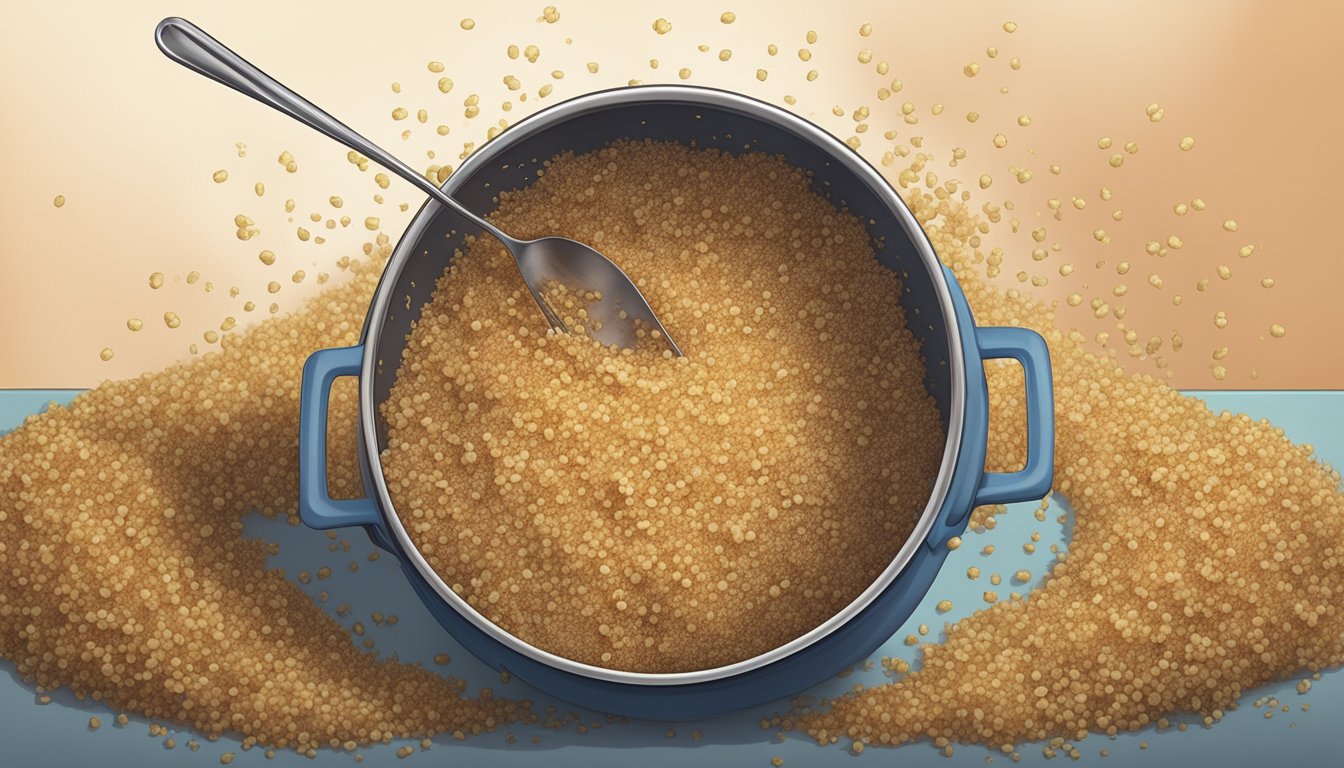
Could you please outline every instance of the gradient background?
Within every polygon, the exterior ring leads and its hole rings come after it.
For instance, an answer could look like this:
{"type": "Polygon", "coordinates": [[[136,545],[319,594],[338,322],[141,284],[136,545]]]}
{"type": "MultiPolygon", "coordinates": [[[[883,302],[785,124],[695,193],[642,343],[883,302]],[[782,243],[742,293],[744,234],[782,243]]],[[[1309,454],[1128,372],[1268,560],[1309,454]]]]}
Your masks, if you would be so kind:
{"type": "Polygon", "coordinates": [[[1059,310],[1063,325],[1110,332],[1118,360],[1184,388],[1344,388],[1344,364],[1336,350],[1344,260],[1332,231],[1344,201],[1344,93],[1337,76],[1344,7],[1340,2],[991,2],[675,3],[559,2],[560,23],[541,23],[542,3],[284,3],[237,0],[227,3],[141,1],[7,4],[0,27],[0,94],[4,99],[0,282],[0,387],[87,387],[104,378],[129,376],[189,356],[188,347],[228,314],[251,323],[275,300],[284,311],[315,290],[313,277],[372,238],[361,222],[372,214],[395,241],[420,196],[398,179],[385,192],[345,160],[345,149],[276,113],[168,62],[152,45],[152,27],[163,15],[183,15],[419,168],[456,159],[465,141],[484,142],[487,127],[584,91],[642,81],[678,81],[678,68],[691,67],[691,82],[731,88],[777,102],[793,94],[797,111],[846,138],[854,133],[853,110],[869,104],[873,114],[860,151],[876,163],[891,146],[921,135],[940,178],[963,178],[979,200],[1013,201],[1020,232],[997,226],[986,243],[1005,250],[1004,285],[1021,269],[1051,276],[1037,294],[1059,299],[1075,291],[1115,303],[1114,286],[1128,285],[1126,322],[1143,340],[1159,335],[1168,367],[1126,353],[1113,319],[1096,321],[1088,304],[1059,310]],[[1044,224],[1063,250],[1034,265],[1029,231],[1044,224]],[[1175,234],[1186,244],[1163,259],[1144,254],[1143,243],[1175,234]],[[352,215],[353,225],[327,233],[307,220],[310,213],[352,215]],[[240,212],[256,220],[262,235],[244,243],[234,236],[233,216],[240,212]],[[538,63],[506,58],[509,43],[540,46],[538,63]],[[456,88],[439,94],[429,60],[442,61],[456,88]],[[1115,170],[1105,158],[1132,139],[1141,149],[1115,170]],[[500,79],[511,72],[533,96],[519,104],[500,79]],[[1198,195],[1208,211],[1178,217],[1171,206],[1198,195]],[[465,120],[461,103],[469,93],[481,94],[481,116],[465,120]],[[1225,346],[1226,380],[1212,378],[1213,350],[1225,346]],[[904,125],[899,109],[905,98],[917,104],[918,126],[904,125]],[[873,95],[897,76],[905,90],[886,102],[873,95]],[[300,224],[329,238],[322,246],[296,239],[300,224]],[[1035,179],[1020,185],[1007,172],[1013,165],[1034,169],[1035,179]],[[649,27],[659,15],[673,21],[673,32],[659,37],[649,27]],[[169,331],[160,319],[166,309],[183,316],[182,328],[169,331]],[[290,175],[275,160],[286,149],[301,166],[290,175]],[[165,288],[151,292],[146,277],[155,270],[168,276],[165,288]],[[1160,102],[1166,119],[1151,124],[1144,107],[1160,102]],[[1063,199],[1064,221],[1054,221],[1046,200],[1063,199]],[[957,169],[946,167],[953,146],[968,150],[957,169]],[[1166,279],[1162,291],[1146,284],[1149,266],[1166,279]],[[263,247],[279,255],[269,269],[255,258],[263,247]],[[124,324],[132,316],[145,320],[145,331],[133,335],[124,324]],[[996,179],[987,195],[975,187],[981,172],[996,179]],[[1184,134],[1197,138],[1194,152],[1176,149],[1184,134]],[[412,119],[394,123],[389,112],[407,106],[412,119]],[[997,131],[1010,137],[1004,151],[989,144],[997,131]],[[331,194],[348,201],[339,214],[325,202],[331,194]],[[984,67],[973,80],[961,71],[972,60],[984,67]],[[1169,350],[1173,330],[1186,342],[1179,354],[1169,350]],[[1121,258],[1134,263],[1126,278],[1114,272],[1121,258]],[[1077,270],[1066,280],[1055,270],[1068,260],[1077,270]],[[1212,324],[1217,309],[1228,312],[1228,328],[1212,324]],[[310,278],[296,287],[289,276],[302,267],[310,278]],[[1285,338],[1269,337],[1271,322],[1287,327],[1285,338]],[[273,278],[285,287],[273,298],[264,287],[273,278]],[[723,26],[718,14],[731,8],[738,21],[723,26]],[[239,306],[249,298],[262,306],[249,316],[239,306]],[[1085,212],[1072,210],[1073,195],[1089,200],[1085,212]],[[216,169],[229,170],[228,183],[211,183],[216,169]],[[1114,150],[1097,149],[1102,135],[1115,138],[1114,150]],[[1092,239],[1100,226],[1112,237],[1107,245],[1092,239]],[[875,51],[868,66],[856,59],[864,47],[875,51]],[[431,113],[428,126],[414,120],[421,106],[431,113]],[[555,86],[549,99],[535,97],[545,82],[555,86]],[[1245,243],[1257,246],[1248,260],[1236,254],[1245,243]],[[891,63],[887,77],[873,71],[880,59],[891,63]],[[1097,196],[1104,184],[1115,192],[1109,204],[1097,196]],[[1232,280],[1219,280],[1219,264],[1232,267],[1232,280]],[[111,363],[98,359],[104,346],[117,352],[111,363]],[[890,126],[900,129],[895,143],[881,137],[890,126]],[[1222,231],[1227,217],[1239,222],[1237,233],[1222,231]],[[803,45],[815,54],[806,64],[796,54],[803,45]],[[726,64],[716,54],[724,46],[735,52],[726,64]],[[195,286],[183,280],[194,269],[203,275],[195,286]]]}
{"type": "MultiPolygon", "coordinates": [[[[344,149],[276,113],[166,61],[151,43],[152,26],[165,15],[183,15],[418,168],[457,160],[465,142],[483,143],[487,127],[582,92],[640,80],[680,82],[679,68],[692,68],[691,82],[729,88],[777,102],[791,94],[797,112],[848,139],[859,105],[873,110],[860,152],[876,163],[893,147],[920,136],[940,178],[962,178],[979,201],[1012,202],[1019,230],[997,225],[984,244],[1006,252],[1001,285],[1014,287],[1019,269],[1051,276],[1038,295],[1061,300],[1073,292],[1117,303],[1113,289],[1126,285],[1127,328],[1162,339],[1166,367],[1111,345],[1121,363],[1184,388],[1344,389],[1344,362],[1338,352],[1344,261],[1332,228],[1344,206],[1344,91],[1338,79],[1344,6],[1339,0],[1134,2],[688,2],[653,4],[551,0],[521,3],[188,2],[82,2],[0,7],[0,138],[6,145],[0,182],[0,388],[82,388],[182,360],[225,315],[255,323],[273,300],[285,311],[318,289],[313,278],[372,239],[366,215],[395,240],[421,198],[397,179],[385,191],[347,162],[344,149]],[[1033,263],[1030,231],[1043,225],[1062,251],[1033,263]],[[1166,257],[1148,257],[1143,244],[1175,234],[1186,244],[1166,257]],[[233,216],[242,213],[256,220],[262,234],[244,243],[234,236],[233,216]],[[445,96],[425,62],[441,61],[457,85],[445,96]],[[506,57],[508,44],[540,46],[537,64],[506,57]],[[1105,158],[1131,139],[1141,151],[1113,170],[1105,158]],[[398,106],[430,111],[428,125],[389,118],[398,106]],[[308,214],[351,216],[349,228],[314,226],[308,214]],[[1171,207],[1199,195],[1209,210],[1177,217],[1171,207]],[[1227,346],[1225,380],[1211,377],[1212,351],[1227,346]],[[879,102],[874,93],[896,77],[905,84],[898,97],[879,102]],[[481,96],[481,116],[465,120],[462,101],[471,92],[481,96]],[[522,104],[501,80],[515,74],[531,96],[522,104]],[[296,239],[299,224],[327,237],[324,245],[296,239]],[[548,1],[562,12],[556,25],[536,21],[548,1]],[[170,331],[160,320],[165,309],[182,315],[182,328],[170,331]],[[902,122],[900,104],[916,103],[919,125],[902,122]],[[300,169],[289,175],[275,161],[287,149],[300,169]],[[1015,165],[1036,173],[1025,186],[1008,176],[1015,165]],[[665,37],[649,29],[659,15],[674,23],[665,37]],[[1143,109],[1156,101],[1166,112],[1152,124],[1143,109]],[[1164,275],[1162,291],[1146,285],[1149,270],[1164,275]],[[278,254],[270,268],[255,257],[263,247],[278,254]],[[1175,148],[1185,134],[1198,140],[1189,154],[1175,148]],[[146,283],[154,270],[167,276],[158,292],[146,283]],[[947,165],[953,146],[967,149],[956,168],[947,165]],[[1063,221],[1053,219],[1049,199],[1063,200],[1063,221]],[[974,186],[984,172],[996,180],[987,193],[974,186]],[[1231,324],[1219,331],[1211,318],[1225,309],[1231,324]],[[1169,351],[1173,330],[1186,341],[1180,353],[1169,351]],[[146,321],[139,334],[125,328],[128,316],[146,321]],[[1289,329],[1280,340],[1267,335],[1271,322],[1289,329]],[[989,142],[1000,131],[1011,141],[1003,151],[989,142]],[[1098,150],[1100,136],[1112,136],[1117,149],[1098,150]],[[962,73],[970,61],[983,67],[973,80],[962,73]],[[346,198],[339,213],[326,202],[332,194],[346,198]],[[733,26],[718,22],[725,9],[738,14],[733,26]],[[310,275],[300,286],[289,281],[296,268],[310,275]],[[219,168],[231,174],[224,185],[210,181],[219,168]],[[1114,270],[1123,258],[1134,265],[1128,276],[1114,270]]],[[[1312,765],[1338,762],[1339,675],[1327,675],[1310,691],[1311,712],[1300,711],[1291,679],[1252,691],[1220,727],[1170,736],[1145,731],[1084,742],[1085,757],[1105,765],[1262,765],[1283,757],[1312,765]],[[1253,700],[1273,693],[1295,710],[1266,724],[1253,700]]],[[[143,736],[146,720],[113,729],[107,708],[58,694],[54,707],[38,707],[7,663],[0,665],[0,729],[10,762],[25,765],[214,763],[236,740],[207,745],[200,756],[169,751],[143,736]],[[84,727],[91,713],[108,723],[96,734],[84,727]]],[[[689,725],[669,741],[665,724],[639,723],[584,738],[547,731],[535,759],[554,765],[765,764],[770,754],[784,755],[788,765],[848,764],[849,754],[797,736],[776,744],[755,722],[772,707],[705,724],[707,752],[687,753],[689,725]]],[[[338,567],[331,587],[348,591],[358,616],[393,605],[405,619],[394,629],[378,628],[380,651],[396,650],[408,661],[452,649],[453,673],[481,687],[499,679],[459,649],[413,600],[389,557],[354,578],[338,567]]],[[[1200,393],[1211,405],[1269,417],[1339,467],[1338,393],[1200,393]]],[[[962,547],[929,595],[955,597],[958,614],[942,616],[929,599],[879,654],[915,658],[899,638],[923,621],[935,626],[975,609],[979,587],[960,576],[977,547],[962,547]]],[[[297,570],[329,555],[325,536],[252,518],[247,533],[285,542],[276,566],[297,570]]],[[[498,733],[459,744],[442,735],[431,758],[477,764],[516,765],[522,752],[498,733]]],[[[1062,325],[1119,336],[1114,317],[1098,321],[1085,303],[1058,309],[1062,325]]],[[[0,410],[0,430],[14,426],[52,393],[10,394],[0,410]]],[[[888,764],[943,765],[944,758],[922,745],[868,756],[888,764]]],[[[1004,516],[997,535],[1023,537],[1037,527],[1025,508],[1004,516]]],[[[1015,547],[1004,547],[996,571],[1044,570],[1015,547]]],[[[837,695],[865,673],[821,685],[812,693],[837,695]]],[[[960,747],[960,763],[983,765],[989,752],[960,747]]],[[[393,764],[392,746],[370,751],[370,764],[393,764]]],[[[1038,744],[1023,747],[1025,765],[1044,765],[1038,744]]],[[[238,764],[268,764],[258,750],[240,754],[238,764]]],[[[274,764],[308,765],[307,759],[282,751],[274,764]]],[[[1045,543],[1066,543],[1063,531],[1047,526],[1045,543]]],[[[503,693],[530,691],[517,679],[503,693]]]]}

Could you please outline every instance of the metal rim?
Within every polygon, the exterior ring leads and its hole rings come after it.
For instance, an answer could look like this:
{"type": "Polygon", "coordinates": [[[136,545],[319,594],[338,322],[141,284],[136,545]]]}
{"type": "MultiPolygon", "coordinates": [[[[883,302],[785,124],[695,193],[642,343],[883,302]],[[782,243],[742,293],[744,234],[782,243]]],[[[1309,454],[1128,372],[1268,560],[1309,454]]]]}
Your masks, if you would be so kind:
{"type": "Polygon", "coordinates": [[[900,575],[927,538],[948,494],[961,443],[966,393],[966,375],[958,322],[945,276],[930,242],[897,192],[874,167],[849,146],[807,120],[771,104],[733,92],[697,86],[653,85],[609,89],[579,96],[545,109],[517,122],[469,157],[442,187],[449,195],[476,167],[489,164],[517,141],[577,115],[617,106],[656,102],[711,107],[741,114],[804,139],[822,149],[862,181],[898,221],[933,280],[947,333],[952,396],[943,458],[930,497],[914,529],[887,567],[860,595],[826,621],[789,642],[751,658],[709,669],[672,673],[650,673],[615,670],[570,660],[529,644],[490,621],[451,589],[414,545],[396,512],[382,471],[375,425],[377,416],[372,389],[382,328],[399,274],[441,206],[428,199],[403,234],[386,265],[369,312],[362,341],[365,346],[360,376],[359,397],[363,450],[370,467],[383,518],[409,561],[442,600],[492,639],[529,658],[553,668],[592,679],[641,686],[688,685],[728,678],[775,663],[831,635],[874,601],[900,575]]]}

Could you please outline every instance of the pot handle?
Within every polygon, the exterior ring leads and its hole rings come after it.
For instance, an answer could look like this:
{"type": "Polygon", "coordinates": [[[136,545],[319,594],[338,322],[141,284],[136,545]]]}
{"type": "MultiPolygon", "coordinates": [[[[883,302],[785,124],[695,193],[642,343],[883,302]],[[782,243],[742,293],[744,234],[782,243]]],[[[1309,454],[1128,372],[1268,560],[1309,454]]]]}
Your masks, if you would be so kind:
{"type": "Polygon", "coordinates": [[[1017,327],[988,327],[975,329],[981,360],[1011,358],[1021,363],[1025,376],[1027,435],[1027,459],[1023,470],[1010,473],[985,472],[974,499],[975,506],[1035,500],[1044,497],[1052,487],[1054,462],[1054,412],[1052,375],[1047,345],[1039,334],[1029,329],[1017,327]]]}
{"type": "Polygon", "coordinates": [[[318,350],[308,358],[303,369],[300,401],[299,448],[299,511],[302,522],[311,528],[322,530],[342,527],[376,525],[380,523],[378,507],[371,498],[339,500],[330,498],[327,486],[327,421],[330,390],[334,379],[341,376],[358,376],[364,351],[362,346],[318,350]]]}

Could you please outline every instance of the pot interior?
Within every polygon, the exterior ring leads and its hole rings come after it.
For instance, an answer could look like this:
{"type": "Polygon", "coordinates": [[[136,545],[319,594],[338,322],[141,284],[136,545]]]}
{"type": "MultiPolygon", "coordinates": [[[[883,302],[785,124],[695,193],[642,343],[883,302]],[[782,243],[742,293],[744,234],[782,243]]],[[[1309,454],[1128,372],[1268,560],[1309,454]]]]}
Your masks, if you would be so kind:
{"type": "Polygon", "coordinates": [[[545,160],[565,151],[583,154],[622,138],[671,141],[738,154],[750,151],[777,154],[811,173],[813,189],[866,223],[880,262],[903,278],[901,302],[910,330],[919,340],[926,369],[925,387],[937,403],[944,428],[943,465],[919,523],[892,562],[864,593],[824,624],[773,651],[728,666],[694,672],[660,674],[627,672],[591,667],[530,646],[487,621],[446,586],[410,542],[396,515],[381,474],[379,455],[386,447],[387,428],[379,412],[394,383],[410,328],[464,238],[481,232],[435,202],[427,202],[403,237],[386,268],[366,324],[364,342],[369,345],[361,385],[362,440],[367,455],[365,487],[377,494],[404,556],[452,608],[496,640],[551,667],[609,681],[647,685],[676,685],[729,677],[779,660],[828,636],[864,608],[898,578],[928,534],[945,501],[960,447],[966,375],[950,289],[930,245],[911,214],[878,173],[846,146],[813,125],[769,105],[727,92],[683,86],[649,86],[593,93],[547,109],[516,124],[470,157],[445,184],[443,189],[476,213],[486,214],[496,208],[498,193],[528,186],[545,160]]]}

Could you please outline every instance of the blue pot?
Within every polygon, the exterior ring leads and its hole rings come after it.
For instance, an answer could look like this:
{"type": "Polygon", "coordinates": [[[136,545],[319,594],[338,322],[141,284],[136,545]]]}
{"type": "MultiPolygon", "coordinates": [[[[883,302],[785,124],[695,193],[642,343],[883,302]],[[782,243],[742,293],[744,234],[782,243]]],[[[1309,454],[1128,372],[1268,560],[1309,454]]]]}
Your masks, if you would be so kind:
{"type": "Polygon", "coordinates": [[[901,303],[927,363],[926,387],[938,404],[946,436],[942,466],[923,514],[896,557],[863,594],[821,626],[774,650],[727,666],[672,674],[632,673],[573,662],[526,643],[489,622],[449,588],[414,547],[393,508],[378,460],[387,435],[377,407],[387,396],[400,365],[406,335],[463,236],[476,233],[431,200],[418,213],[385,268],[358,346],[316,351],[303,371],[300,434],[300,515],[306,524],[318,530],[362,525],[374,542],[397,557],[413,589],[448,632],[481,660],[559,698],[597,710],[648,719],[689,719],[716,715],[793,695],[862,660],[897,630],[925,595],[947,554],[949,540],[963,532],[974,506],[1039,499],[1050,489],[1053,469],[1053,400],[1048,352],[1044,340],[1032,330],[1010,327],[977,328],[956,279],[937,260],[923,232],[894,189],[847,145],[790,112],[737,94],[688,86],[650,86],[598,92],[564,102],[519,122],[470,157],[443,188],[478,214],[494,209],[497,191],[527,186],[541,162],[563,151],[586,152],[620,138],[671,140],[733,152],[762,151],[780,155],[813,173],[814,188],[868,223],[881,264],[900,273],[903,283],[901,303]],[[1025,370],[1029,453],[1023,470],[1013,473],[984,472],[988,422],[988,398],[982,360],[1015,358],[1025,370]],[[337,376],[359,376],[361,470],[367,499],[332,500],[326,490],[326,413],[330,386],[337,376]]]}

